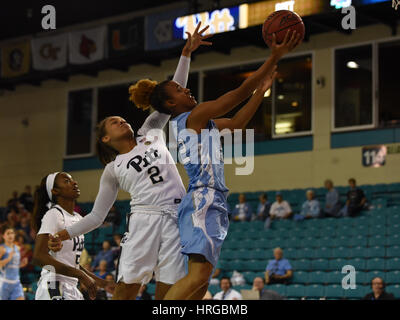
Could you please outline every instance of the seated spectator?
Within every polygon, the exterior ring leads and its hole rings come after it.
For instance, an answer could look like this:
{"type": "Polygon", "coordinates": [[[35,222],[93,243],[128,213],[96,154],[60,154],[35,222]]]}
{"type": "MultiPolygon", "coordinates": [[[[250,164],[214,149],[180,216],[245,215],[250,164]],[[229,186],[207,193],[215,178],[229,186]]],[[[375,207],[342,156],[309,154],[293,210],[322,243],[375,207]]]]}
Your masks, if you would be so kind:
{"type": "Polygon", "coordinates": [[[20,220],[20,218],[17,213],[16,209],[13,207],[7,215],[7,224],[13,228],[16,228],[20,220]]]}
{"type": "Polygon", "coordinates": [[[265,221],[269,215],[271,204],[267,199],[268,199],[266,194],[261,194],[259,197],[259,202],[256,215],[256,219],[258,220],[265,221]]]}
{"type": "Polygon", "coordinates": [[[14,208],[16,212],[17,210],[17,203],[19,202],[18,191],[13,191],[12,196],[7,202],[7,203],[8,210],[12,210],[10,209],[14,208]]]}
{"type": "Polygon", "coordinates": [[[114,244],[111,249],[113,252],[114,260],[119,258],[120,252],[120,247],[122,236],[119,234],[114,234],[113,237],[114,244]]]}
{"type": "Polygon", "coordinates": [[[104,289],[106,293],[107,299],[107,300],[111,300],[114,293],[115,287],[114,278],[112,274],[108,274],[105,279],[105,280],[109,282],[109,286],[108,284],[104,289]]]}
{"type": "Polygon", "coordinates": [[[385,291],[385,283],[383,279],[379,277],[375,277],[371,282],[372,292],[367,294],[363,299],[364,300],[395,300],[395,298],[393,294],[385,291]]]}
{"type": "Polygon", "coordinates": [[[216,300],[242,300],[242,297],[240,293],[232,288],[232,284],[230,279],[227,277],[222,277],[220,283],[220,287],[222,291],[219,292],[214,295],[213,299],[216,300]]]}
{"type": "Polygon", "coordinates": [[[326,217],[337,217],[339,216],[339,212],[341,207],[339,194],[337,190],[333,187],[333,182],[329,179],[325,181],[325,188],[329,191],[326,193],[325,200],[325,206],[323,210],[323,215],[326,217]]]}
{"type": "Polygon", "coordinates": [[[320,206],[319,201],[315,199],[315,196],[314,191],[310,190],[306,191],[306,196],[307,200],[303,203],[301,213],[294,216],[294,220],[298,221],[301,220],[313,218],[316,218],[320,216],[320,206]]]}
{"type": "Polygon", "coordinates": [[[101,260],[99,264],[99,270],[93,274],[95,274],[95,275],[104,280],[109,273],[107,271],[107,261],[105,260],[101,260]]]}
{"type": "Polygon", "coordinates": [[[104,241],[102,246],[103,250],[98,253],[95,258],[92,264],[92,269],[94,270],[98,270],[99,268],[99,264],[101,260],[105,260],[107,263],[107,271],[110,272],[114,270],[115,269],[113,253],[111,249],[110,242],[106,240],[107,241],[104,241]]]}
{"type": "Polygon", "coordinates": [[[239,204],[236,205],[233,214],[233,220],[236,221],[250,221],[252,217],[252,209],[250,205],[246,202],[246,199],[244,194],[240,194],[239,197],[239,204]]]}
{"type": "Polygon", "coordinates": [[[261,277],[255,277],[253,281],[253,285],[252,290],[256,290],[259,291],[260,295],[260,300],[284,300],[284,297],[283,297],[276,292],[272,290],[269,290],[265,289],[265,280],[261,277]]]}
{"type": "Polygon", "coordinates": [[[265,277],[265,283],[270,284],[279,283],[288,284],[293,274],[291,265],[287,259],[283,259],[283,250],[279,247],[274,249],[273,253],[275,260],[270,260],[266,268],[265,277]]]}
{"type": "Polygon", "coordinates": [[[274,219],[289,219],[292,214],[292,210],[290,205],[287,201],[283,200],[282,194],[280,192],[276,192],[276,201],[271,205],[269,217],[266,220],[265,224],[265,228],[270,228],[271,224],[274,219]]]}
{"type": "Polygon", "coordinates": [[[23,231],[23,234],[25,238],[25,242],[32,244],[33,244],[34,241],[32,235],[32,231],[30,225],[30,219],[27,217],[21,217],[19,224],[18,226],[17,224],[16,230],[23,231]]]}
{"type": "Polygon", "coordinates": [[[360,189],[356,187],[356,181],[354,178],[350,178],[348,182],[349,182],[350,189],[347,194],[347,198],[346,205],[342,208],[341,212],[340,210],[342,216],[348,216],[353,217],[357,215],[363,208],[366,202],[366,198],[363,191],[360,189]]]}
{"type": "Polygon", "coordinates": [[[145,284],[141,286],[137,295],[136,300],[152,300],[151,296],[147,291],[147,284],[146,286],[145,284]]]}
{"type": "Polygon", "coordinates": [[[20,203],[24,206],[27,211],[32,212],[33,210],[33,198],[32,193],[31,186],[27,185],[25,188],[24,192],[20,195],[19,200],[20,203]]]}

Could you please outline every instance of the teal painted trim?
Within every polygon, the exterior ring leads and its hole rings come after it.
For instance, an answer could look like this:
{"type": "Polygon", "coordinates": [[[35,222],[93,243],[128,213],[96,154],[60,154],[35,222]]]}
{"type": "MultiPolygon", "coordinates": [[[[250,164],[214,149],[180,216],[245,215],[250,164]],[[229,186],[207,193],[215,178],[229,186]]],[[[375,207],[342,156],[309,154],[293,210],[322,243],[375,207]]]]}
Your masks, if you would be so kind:
{"type": "Polygon", "coordinates": [[[63,162],[63,171],[69,172],[74,171],[92,170],[99,169],[103,169],[104,167],[98,159],[98,158],[94,156],[94,157],[79,158],[73,159],[64,159],[63,162]]]}
{"type": "Polygon", "coordinates": [[[352,132],[334,133],[331,134],[331,148],[339,148],[359,146],[367,145],[382,144],[400,142],[400,128],[392,128],[390,129],[380,129],[357,131],[352,132]]]}

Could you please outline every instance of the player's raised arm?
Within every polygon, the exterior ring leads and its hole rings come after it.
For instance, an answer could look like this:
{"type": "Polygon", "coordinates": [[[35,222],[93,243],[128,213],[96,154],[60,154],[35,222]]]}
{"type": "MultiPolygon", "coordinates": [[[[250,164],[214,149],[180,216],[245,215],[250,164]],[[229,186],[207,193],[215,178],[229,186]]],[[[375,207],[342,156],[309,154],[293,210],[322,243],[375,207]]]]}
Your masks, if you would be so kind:
{"type": "Polygon", "coordinates": [[[271,87],[274,80],[277,74],[275,65],[271,75],[267,75],[267,76],[259,85],[251,98],[232,118],[228,118],[214,119],[214,121],[220,131],[226,128],[231,130],[238,129],[244,129],[253,116],[260,105],[264,97],[265,92],[271,87]]]}
{"type": "Polygon", "coordinates": [[[217,118],[224,115],[251,95],[261,82],[270,74],[277,63],[283,56],[295,48],[300,43],[300,36],[294,31],[290,37],[289,31],[288,31],[282,44],[277,44],[274,37],[271,54],[261,67],[248,78],[237,88],[223,95],[215,100],[204,102],[195,107],[187,119],[187,128],[191,128],[200,133],[200,130],[206,126],[207,122],[211,119],[217,118]]]}
{"type": "MultiPolygon", "coordinates": [[[[176,82],[181,86],[185,88],[187,84],[190,67],[191,55],[199,46],[204,45],[209,46],[213,43],[204,40],[212,36],[212,34],[207,35],[203,36],[203,33],[210,27],[208,26],[200,30],[201,23],[200,21],[192,35],[187,31],[188,38],[184,47],[176,70],[172,80],[176,82]]],[[[168,114],[161,113],[157,111],[155,111],[149,115],[142,126],[138,131],[138,135],[146,135],[149,130],[154,129],[161,129],[165,127],[169,120],[171,116],[168,114]]],[[[134,90],[135,86],[134,85],[130,87],[129,91],[131,95],[136,91],[134,90]]],[[[148,106],[142,109],[146,109],[151,106],[149,103],[148,106]]],[[[131,96],[130,100],[133,100],[133,97],[131,96]]]]}

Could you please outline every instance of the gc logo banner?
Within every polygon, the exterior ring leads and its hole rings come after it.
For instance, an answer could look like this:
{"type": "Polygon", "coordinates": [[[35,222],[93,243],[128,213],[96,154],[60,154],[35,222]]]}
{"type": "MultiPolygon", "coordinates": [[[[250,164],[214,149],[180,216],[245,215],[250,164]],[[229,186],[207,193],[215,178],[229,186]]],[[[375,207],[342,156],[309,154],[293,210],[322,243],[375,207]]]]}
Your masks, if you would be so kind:
{"type": "Polygon", "coordinates": [[[46,30],[51,29],[55,30],[56,28],[56,10],[54,6],[50,5],[45,5],[44,7],[43,5],[41,12],[42,14],[46,14],[42,19],[41,24],[43,29],[46,30]]]}

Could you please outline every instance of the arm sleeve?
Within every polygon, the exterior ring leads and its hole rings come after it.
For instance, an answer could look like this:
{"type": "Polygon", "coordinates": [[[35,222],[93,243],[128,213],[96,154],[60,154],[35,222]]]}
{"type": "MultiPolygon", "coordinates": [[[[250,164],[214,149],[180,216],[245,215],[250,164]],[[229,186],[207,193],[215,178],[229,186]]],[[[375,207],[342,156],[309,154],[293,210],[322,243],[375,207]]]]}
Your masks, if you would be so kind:
{"type": "MultiPolygon", "coordinates": [[[[138,131],[138,135],[146,135],[149,130],[154,129],[163,129],[168,122],[171,116],[168,114],[161,113],[157,111],[155,111],[147,117],[143,125],[138,131]]],[[[181,56],[176,70],[174,76],[172,80],[178,83],[183,87],[186,87],[188,79],[188,75],[190,67],[190,58],[183,56],[181,56]]]]}
{"type": "Polygon", "coordinates": [[[71,238],[87,233],[99,227],[104,221],[106,217],[117,197],[118,193],[118,182],[113,169],[113,163],[107,165],[101,177],[99,191],[95,201],[93,209],[91,213],[87,215],[81,220],[66,229],[71,238]]]}
{"type": "Polygon", "coordinates": [[[47,212],[42,218],[40,230],[38,231],[38,235],[41,234],[51,234],[53,235],[59,231],[63,229],[64,229],[62,214],[55,209],[51,209],[47,211],[47,212]]]}

